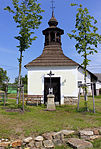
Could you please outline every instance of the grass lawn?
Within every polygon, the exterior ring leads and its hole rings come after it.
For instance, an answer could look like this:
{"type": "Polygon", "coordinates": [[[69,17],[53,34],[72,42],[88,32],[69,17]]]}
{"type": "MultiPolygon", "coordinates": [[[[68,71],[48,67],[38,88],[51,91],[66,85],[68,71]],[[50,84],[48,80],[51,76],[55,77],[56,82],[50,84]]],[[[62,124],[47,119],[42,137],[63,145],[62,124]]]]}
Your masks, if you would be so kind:
{"type": "MultiPolygon", "coordinates": [[[[25,113],[13,112],[6,112],[6,109],[3,109],[3,106],[1,102],[0,103],[0,138],[7,138],[11,137],[15,138],[23,136],[30,136],[34,134],[34,133],[41,134],[45,132],[56,131],[58,131],[64,129],[72,129],[77,130],[90,127],[91,128],[96,127],[100,127],[101,125],[101,96],[95,98],[95,102],[96,112],[94,115],[93,112],[91,112],[93,109],[93,102],[91,97],[89,97],[88,103],[90,112],[85,112],[83,111],[84,107],[84,101],[82,98],[80,101],[80,112],[77,112],[76,109],[77,106],[63,106],[57,107],[56,111],[44,111],[46,107],[44,105],[40,106],[27,106],[27,111],[23,112],[25,113]]],[[[16,104],[16,100],[14,99],[8,99],[8,103],[6,106],[6,108],[14,108],[16,107],[15,102],[16,104]]]]}

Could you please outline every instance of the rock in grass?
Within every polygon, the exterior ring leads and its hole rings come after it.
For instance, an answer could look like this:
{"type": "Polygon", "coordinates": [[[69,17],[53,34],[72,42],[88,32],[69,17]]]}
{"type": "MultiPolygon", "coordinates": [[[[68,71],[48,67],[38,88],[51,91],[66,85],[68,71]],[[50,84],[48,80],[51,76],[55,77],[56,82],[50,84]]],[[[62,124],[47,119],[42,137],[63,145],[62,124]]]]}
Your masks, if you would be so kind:
{"type": "Polygon", "coordinates": [[[35,146],[38,148],[39,148],[43,147],[42,142],[43,141],[38,141],[40,142],[35,142],[35,146]]]}
{"type": "Polygon", "coordinates": [[[24,143],[28,143],[32,141],[33,138],[31,137],[27,137],[29,138],[25,138],[23,141],[24,143]]]}
{"type": "Polygon", "coordinates": [[[47,140],[43,141],[43,143],[45,148],[50,148],[48,149],[53,148],[54,148],[54,145],[52,141],[50,140],[47,140]]]}
{"type": "Polygon", "coordinates": [[[45,133],[41,136],[43,136],[45,140],[52,140],[53,132],[49,132],[51,133],[45,133]]]}
{"type": "Polygon", "coordinates": [[[64,134],[66,136],[70,135],[75,133],[75,131],[71,130],[61,130],[60,132],[64,134]]]}
{"type": "Polygon", "coordinates": [[[37,136],[34,140],[39,142],[42,141],[43,141],[43,137],[41,136],[37,136]]]}
{"type": "Polygon", "coordinates": [[[64,134],[61,132],[57,132],[53,134],[53,139],[57,139],[60,140],[58,139],[63,140],[64,138],[64,134]]]}
{"type": "Polygon", "coordinates": [[[93,147],[92,143],[91,143],[87,141],[75,138],[69,138],[68,140],[68,144],[74,148],[77,149],[89,149],[87,148],[91,149],[93,147]]]}
{"type": "Polygon", "coordinates": [[[88,136],[92,136],[94,134],[93,131],[91,131],[81,130],[80,132],[79,130],[80,136],[85,136],[83,135],[88,136]]]}
{"type": "Polygon", "coordinates": [[[90,140],[93,140],[101,138],[101,135],[93,135],[95,136],[90,136],[90,140]]]}
{"type": "Polygon", "coordinates": [[[11,147],[20,147],[22,145],[22,141],[20,140],[16,140],[14,141],[13,141],[11,145],[13,146],[11,147]]]}
{"type": "Polygon", "coordinates": [[[9,146],[11,142],[1,142],[0,145],[0,147],[8,147],[9,146]]]}

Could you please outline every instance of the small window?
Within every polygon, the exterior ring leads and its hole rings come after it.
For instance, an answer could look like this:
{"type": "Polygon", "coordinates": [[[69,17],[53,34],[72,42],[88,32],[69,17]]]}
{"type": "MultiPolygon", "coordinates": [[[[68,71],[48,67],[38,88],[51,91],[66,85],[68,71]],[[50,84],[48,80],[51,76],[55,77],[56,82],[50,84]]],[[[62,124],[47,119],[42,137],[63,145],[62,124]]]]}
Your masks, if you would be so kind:
{"type": "Polygon", "coordinates": [[[78,81],[78,86],[79,88],[82,83],[82,81],[78,81]]]}
{"type": "Polygon", "coordinates": [[[55,33],[53,32],[51,32],[50,36],[51,34],[51,42],[55,42],[55,33]]]}

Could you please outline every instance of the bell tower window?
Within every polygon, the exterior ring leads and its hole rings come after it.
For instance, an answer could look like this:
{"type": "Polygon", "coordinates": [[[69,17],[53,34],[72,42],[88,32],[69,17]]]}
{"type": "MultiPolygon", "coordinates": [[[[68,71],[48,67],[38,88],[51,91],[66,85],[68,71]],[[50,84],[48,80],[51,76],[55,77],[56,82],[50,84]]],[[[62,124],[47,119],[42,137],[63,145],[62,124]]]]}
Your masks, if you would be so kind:
{"type": "Polygon", "coordinates": [[[45,43],[48,44],[49,44],[49,33],[47,32],[45,36],[45,43]]]}
{"type": "Polygon", "coordinates": [[[58,32],[56,38],[56,40],[59,44],[60,42],[60,33],[58,32]]]}
{"type": "Polygon", "coordinates": [[[55,33],[53,32],[50,33],[51,38],[51,42],[55,42],[55,33]]]}

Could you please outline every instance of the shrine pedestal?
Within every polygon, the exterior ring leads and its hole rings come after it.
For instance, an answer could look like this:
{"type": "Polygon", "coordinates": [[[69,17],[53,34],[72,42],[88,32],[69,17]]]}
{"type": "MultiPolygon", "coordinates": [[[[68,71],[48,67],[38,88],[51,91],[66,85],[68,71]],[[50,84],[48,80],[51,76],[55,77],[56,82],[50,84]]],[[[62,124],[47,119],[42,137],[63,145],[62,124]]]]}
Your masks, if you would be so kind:
{"type": "Polygon", "coordinates": [[[52,111],[56,110],[54,99],[56,97],[52,94],[48,94],[47,97],[47,109],[48,111],[52,111]]]}

